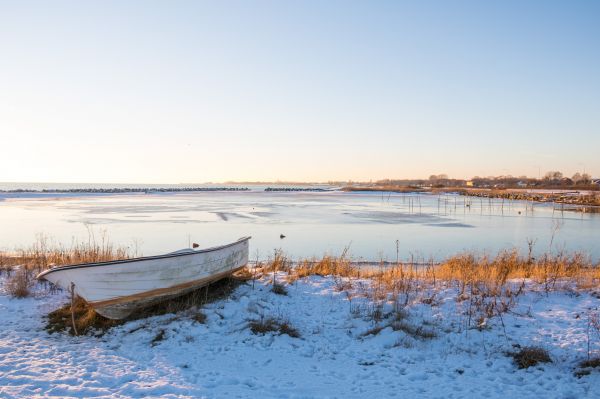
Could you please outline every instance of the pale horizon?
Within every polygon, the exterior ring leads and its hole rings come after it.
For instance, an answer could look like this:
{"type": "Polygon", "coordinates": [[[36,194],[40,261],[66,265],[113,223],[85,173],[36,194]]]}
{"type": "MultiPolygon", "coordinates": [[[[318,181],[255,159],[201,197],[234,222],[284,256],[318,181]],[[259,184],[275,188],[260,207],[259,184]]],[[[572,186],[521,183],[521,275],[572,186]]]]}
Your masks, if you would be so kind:
{"type": "Polygon", "coordinates": [[[386,2],[255,2],[93,3],[33,1],[0,4],[0,33],[7,39],[0,42],[3,59],[0,77],[0,182],[178,184],[182,182],[279,181],[314,182],[420,178],[442,173],[454,178],[506,175],[535,177],[556,169],[568,176],[580,171],[600,178],[600,97],[599,2],[507,2],[488,4],[472,1],[420,3],[386,2]]]}

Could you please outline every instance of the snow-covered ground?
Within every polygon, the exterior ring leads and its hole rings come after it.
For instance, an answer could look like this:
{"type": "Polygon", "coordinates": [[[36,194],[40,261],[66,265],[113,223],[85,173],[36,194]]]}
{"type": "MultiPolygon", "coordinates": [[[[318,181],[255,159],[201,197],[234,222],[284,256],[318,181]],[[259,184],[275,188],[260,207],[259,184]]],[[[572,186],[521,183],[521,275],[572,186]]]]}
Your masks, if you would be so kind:
{"type": "MultiPolygon", "coordinates": [[[[206,324],[197,323],[186,313],[165,315],[129,322],[100,337],[90,336],[73,337],[66,334],[49,334],[44,331],[44,315],[66,301],[65,294],[40,293],[34,298],[14,299],[0,293],[0,398],[68,397],[261,398],[311,398],[315,397],[362,398],[399,397],[456,398],[474,397],[497,398],[565,398],[600,397],[600,369],[579,379],[573,375],[576,366],[587,354],[589,308],[598,308],[598,299],[586,292],[529,292],[519,297],[518,305],[503,317],[504,328],[496,317],[482,331],[463,328],[462,303],[456,301],[455,290],[447,289],[432,305],[416,304],[409,308],[408,322],[436,331],[437,338],[419,339],[388,327],[373,335],[363,335],[375,325],[366,315],[369,304],[366,299],[338,291],[333,278],[309,277],[289,286],[287,296],[273,294],[265,281],[239,287],[229,299],[205,305],[206,324]],[[554,362],[519,370],[505,352],[515,349],[513,344],[542,346],[549,351],[554,362]],[[300,332],[300,338],[272,334],[254,335],[248,327],[248,321],[263,316],[288,320],[300,332]],[[155,341],[162,334],[164,339],[155,341]]],[[[592,349],[598,351],[598,337],[591,336],[592,349]]]]}

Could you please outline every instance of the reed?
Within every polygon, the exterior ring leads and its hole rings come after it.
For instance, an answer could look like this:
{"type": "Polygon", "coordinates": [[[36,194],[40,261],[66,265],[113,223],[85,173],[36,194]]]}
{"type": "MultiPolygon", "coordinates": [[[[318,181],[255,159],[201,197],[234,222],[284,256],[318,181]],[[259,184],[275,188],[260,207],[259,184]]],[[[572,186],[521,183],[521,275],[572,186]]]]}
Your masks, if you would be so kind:
{"type": "Polygon", "coordinates": [[[9,275],[16,271],[27,275],[27,280],[34,280],[35,275],[54,266],[125,259],[137,256],[137,250],[132,250],[132,247],[114,245],[107,237],[106,233],[102,233],[98,239],[90,232],[88,240],[79,242],[73,241],[70,246],[56,243],[44,235],[38,235],[36,241],[30,246],[8,253],[0,253],[0,274],[5,273],[9,275]]]}
{"type": "MultiPolygon", "coordinates": [[[[137,255],[137,250],[124,246],[114,245],[108,238],[104,231],[97,239],[94,233],[90,230],[88,240],[79,242],[73,241],[70,246],[58,244],[44,235],[38,235],[36,240],[31,246],[9,253],[0,253],[0,274],[7,274],[8,278],[5,281],[7,291],[14,297],[24,297],[29,295],[31,286],[35,280],[37,274],[54,266],[72,264],[126,259],[137,255]]],[[[55,289],[47,282],[43,282],[51,290],[55,289]]]]}
{"type": "Polygon", "coordinates": [[[556,288],[558,280],[565,279],[576,282],[580,287],[592,287],[597,286],[600,279],[600,265],[593,264],[589,257],[579,252],[568,253],[562,252],[554,254],[546,253],[535,258],[530,255],[523,256],[516,249],[500,251],[495,257],[467,252],[449,258],[437,267],[435,272],[438,279],[459,283],[462,294],[466,286],[470,284],[483,284],[492,290],[501,288],[508,280],[517,279],[528,279],[543,285],[544,289],[548,290],[556,288]]]}
{"type": "MultiPolygon", "coordinates": [[[[537,290],[547,293],[557,290],[588,289],[600,287],[600,265],[592,262],[588,256],[578,252],[568,253],[564,252],[548,253],[533,258],[531,250],[524,256],[515,249],[499,251],[495,256],[466,252],[451,257],[438,264],[431,262],[401,262],[391,265],[381,262],[379,266],[362,267],[354,263],[344,254],[339,257],[326,256],[320,259],[303,259],[293,262],[280,253],[273,259],[261,265],[260,270],[267,279],[286,272],[289,283],[310,276],[327,276],[333,279],[335,291],[344,292],[350,303],[350,311],[354,316],[373,321],[374,327],[364,335],[374,335],[383,327],[379,323],[390,318],[396,319],[393,314],[400,314],[411,305],[421,303],[436,306],[438,295],[444,290],[453,289],[459,306],[464,317],[462,326],[466,329],[476,328],[481,330],[487,328],[489,318],[499,318],[503,325],[503,315],[517,306],[518,298],[525,290],[537,290]],[[356,297],[367,298],[367,303],[352,301],[356,297]]],[[[410,336],[421,336],[426,339],[437,335],[433,329],[397,320],[389,325],[403,331],[410,336]]]]}
{"type": "Polygon", "coordinates": [[[345,255],[340,257],[326,256],[320,259],[311,258],[298,260],[293,262],[283,254],[279,254],[271,260],[257,263],[257,268],[262,274],[278,272],[287,273],[290,282],[309,276],[331,276],[337,278],[367,278],[375,281],[389,291],[405,291],[416,285],[427,283],[441,284],[450,282],[457,284],[462,295],[469,284],[485,284],[489,290],[497,290],[511,280],[524,279],[543,285],[544,289],[550,290],[556,288],[562,278],[575,283],[582,288],[597,287],[600,282],[600,264],[593,263],[588,255],[580,252],[567,252],[547,253],[534,257],[530,253],[524,256],[516,249],[501,250],[494,256],[472,252],[464,252],[448,258],[438,263],[432,262],[399,262],[395,264],[381,262],[379,266],[366,267],[361,263],[355,263],[345,255]]]}

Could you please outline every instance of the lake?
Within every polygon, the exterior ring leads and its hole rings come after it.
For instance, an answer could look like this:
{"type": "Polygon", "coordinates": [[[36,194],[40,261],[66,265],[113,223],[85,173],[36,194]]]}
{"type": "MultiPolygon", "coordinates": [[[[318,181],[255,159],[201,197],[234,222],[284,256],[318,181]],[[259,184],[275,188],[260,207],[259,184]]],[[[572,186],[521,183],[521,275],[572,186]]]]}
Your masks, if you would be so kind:
{"type": "Polygon", "coordinates": [[[276,249],[281,249],[294,258],[339,254],[347,247],[352,258],[372,261],[406,259],[412,256],[437,259],[466,250],[494,252],[503,248],[527,249],[527,240],[534,240],[536,252],[566,250],[587,252],[595,260],[600,260],[600,215],[566,211],[548,204],[534,204],[518,201],[492,200],[451,195],[383,193],[371,192],[267,192],[255,188],[242,192],[209,192],[105,195],[101,194],[0,194],[0,250],[11,250],[31,245],[41,233],[56,241],[68,245],[73,240],[87,240],[91,233],[98,239],[105,233],[113,243],[135,247],[144,255],[154,255],[183,248],[194,242],[206,247],[229,242],[251,234],[251,257],[267,258],[276,249]]]}

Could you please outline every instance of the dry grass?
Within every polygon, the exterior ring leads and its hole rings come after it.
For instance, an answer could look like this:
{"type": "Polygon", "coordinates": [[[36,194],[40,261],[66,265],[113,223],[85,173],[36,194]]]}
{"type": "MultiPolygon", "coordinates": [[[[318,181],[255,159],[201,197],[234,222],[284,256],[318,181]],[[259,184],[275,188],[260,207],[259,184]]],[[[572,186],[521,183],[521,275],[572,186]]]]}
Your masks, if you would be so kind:
{"type": "Polygon", "coordinates": [[[325,256],[320,259],[303,259],[293,263],[279,251],[273,259],[257,266],[263,274],[267,273],[284,272],[288,274],[287,278],[290,282],[309,276],[333,276],[340,285],[340,291],[351,287],[351,280],[341,280],[341,278],[370,278],[385,291],[405,294],[412,290],[417,290],[432,284],[438,285],[449,282],[456,284],[462,295],[471,289],[475,292],[483,292],[487,295],[499,295],[510,280],[527,279],[542,285],[545,290],[559,289],[558,284],[562,279],[576,282],[578,286],[586,288],[598,287],[600,282],[600,265],[593,264],[589,257],[579,252],[570,253],[544,254],[535,258],[530,254],[524,256],[514,249],[501,251],[496,256],[482,255],[472,252],[466,252],[449,258],[440,263],[427,262],[413,263],[401,263],[391,266],[382,263],[380,267],[359,267],[344,255],[339,257],[325,256]]]}
{"type": "MultiPolygon", "coordinates": [[[[75,324],[79,334],[83,335],[94,332],[102,333],[113,327],[124,323],[121,321],[108,319],[95,312],[83,299],[77,298],[74,302],[73,311],[75,318],[75,324]]],[[[48,314],[46,326],[46,330],[50,333],[66,331],[71,335],[75,335],[72,325],[71,314],[71,308],[70,303],[48,314]]]]}
{"type": "Polygon", "coordinates": [[[525,347],[517,352],[511,354],[515,362],[520,369],[527,368],[534,366],[540,363],[551,363],[552,361],[548,353],[545,349],[538,347],[525,347]]]}
{"type": "Polygon", "coordinates": [[[62,265],[127,259],[138,255],[136,249],[125,246],[115,246],[107,237],[105,233],[100,234],[98,240],[90,230],[89,238],[87,241],[77,242],[72,242],[70,246],[55,243],[45,235],[39,235],[35,243],[27,248],[22,248],[9,255],[5,254],[0,254],[0,267],[6,269],[11,268],[15,265],[20,265],[30,271],[37,273],[41,272],[55,265],[62,265]]]}
{"type": "Polygon", "coordinates": [[[378,334],[384,329],[389,327],[394,331],[400,331],[413,339],[422,340],[428,340],[438,337],[432,325],[424,325],[427,324],[417,325],[410,321],[410,317],[409,312],[405,309],[399,309],[384,314],[382,310],[381,306],[377,306],[372,314],[365,314],[368,320],[374,321],[375,325],[364,332],[359,336],[364,337],[378,334]]]}
{"type": "Polygon", "coordinates": [[[405,321],[398,321],[394,322],[390,325],[394,331],[401,331],[410,336],[416,339],[425,340],[433,339],[437,336],[436,332],[431,328],[424,326],[416,326],[412,324],[405,321]]]}
{"type": "Polygon", "coordinates": [[[254,334],[263,335],[269,333],[275,333],[281,335],[285,334],[293,338],[300,338],[300,334],[298,330],[291,325],[289,321],[284,319],[271,317],[261,317],[260,319],[254,320],[249,321],[248,325],[250,329],[254,334]]]}
{"type": "Polygon", "coordinates": [[[598,358],[593,358],[582,361],[579,365],[579,367],[584,368],[600,368],[600,357],[596,357],[598,358]]]}
{"type": "MultiPolygon", "coordinates": [[[[6,281],[8,292],[18,297],[28,296],[29,291],[25,285],[30,285],[35,279],[35,275],[54,266],[92,262],[98,262],[131,258],[137,255],[136,251],[124,246],[115,246],[108,239],[105,234],[101,234],[98,242],[90,229],[90,235],[87,242],[74,242],[68,247],[55,243],[44,235],[39,235],[36,242],[28,248],[23,248],[11,254],[0,253],[0,273],[7,273],[9,277],[6,281]],[[10,277],[16,270],[17,277],[10,277]]],[[[47,286],[50,283],[44,282],[47,286]]]]}
{"type": "MultiPolygon", "coordinates": [[[[497,317],[502,320],[504,314],[516,306],[518,297],[527,289],[541,290],[547,293],[554,290],[571,289],[574,284],[579,288],[588,289],[600,286],[600,266],[591,262],[590,258],[580,253],[566,253],[546,254],[536,257],[530,253],[523,255],[516,250],[504,250],[492,256],[467,252],[451,257],[440,263],[428,262],[399,263],[391,266],[383,262],[379,266],[373,265],[363,267],[347,258],[345,252],[339,257],[326,256],[321,259],[304,259],[292,263],[282,252],[276,252],[274,258],[257,266],[258,273],[268,277],[271,272],[274,285],[276,276],[283,276],[290,283],[308,276],[329,276],[333,278],[335,291],[345,292],[350,303],[351,313],[377,323],[385,317],[382,310],[385,304],[391,304],[396,311],[416,302],[437,306],[436,295],[443,289],[456,288],[456,298],[465,316],[464,325],[466,329],[476,328],[481,330],[489,327],[488,320],[497,317]],[[352,303],[355,296],[368,298],[370,306],[352,303]]],[[[412,336],[421,336],[425,339],[431,338],[436,334],[432,330],[404,323],[396,323],[396,327],[412,336]]]]}
{"type": "MultiPolygon", "coordinates": [[[[277,294],[287,294],[286,286],[275,279],[283,278],[290,283],[308,276],[332,276],[336,291],[347,293],[349,300],[356,295],[368,298],[372,304],[371,309],[357,309],[374,321],[382,319],[383,304],[391,303],[396,310],[413,303],[425,303],[436,306],[436,292],[453,286],[457,291],[457,299],[466,309],[466,327],[483,327],[488,318],[499,317],[512,308],[525,286],[538,288],[548,292],[562,288],[564,282],[586,289],[600,287],[600,265],[593,264],[588,256],[578,253],[556,253],[533,257],[531,253],[523,255],[514,250],[506,250],[492,256],[467,252],[449,258],[438,264],[431,262],[387,264],[382,262],[379,266],[362,267],[347,257],[345,250],[341,256],[325,256],[320,259],[305,259],[293,262],[281,251],[276,251],[268,261],[258,263],[251,273],[246,271],[243,279],[254,279],[258,275],[272,277],[272,291],[277,294]]],[[[28,296],[34,274],[54,265],[124,259],[138,254],[127,247],[114,246],[103,234],[98,241],[91,232],[88,242],[74,243],[68,248],[53,243],[42,235],[30,248],[23,249],[12,255],[0,254],[0,272],[8,274],[6,290],[13,295],[19,297],[28,296]]],[[[213,284],[207,293],[204,289],[136,313],[136,317],[175,312],[196,306],[219,297],[219,291],[224,296],[228,295],[240,280],[234,279],[225,283],[213,284]]],[[[112,324],[106,324],[91,310],[77,312],[78,330],[85,332],[93,328],[104,330],[112,324]]],[[[63,325],[50,330],[70,330],[70,321],[57,316],[48,324],[63,325]]],[[[61,312],[71,312],[68,304],[61,312]]]]}
{"type": "Polygon", "coordinates": [[[574,374],[577,378],[581,378],[585,376],[590,375],[594,368],[595,369],[600,368],[600,357],[594,357],[596,358],[591,358],[580,362],[577,369],[574,372],[574,374]]]}
{"type": "Polygon", "coordinates": [[[292,268],[292,263],[290,259],[280,250],[276,250],[273,257],[269,259],[266,263],[262,263],[256,266],[261,268],[263,272],[271,272],[275,273],[280,272],[290,272],[292,268]]]}
{"type": "Polygon", "coordinates": [[[325,256],[319,260],[315,259],[306,259],[299,262],[294,266],[291,281],[301,278],[313,275],[326,276],[349,277],[360,277],[361,275],[359,268],[353,266],[350,260],[343,255],[339,257],[325,256]]]}
{"type": "Polygon", "coordinates": [[[379,325],[375,325],[360,335],[362,337],[366,337],[372,335],[374,336],[379,334],[383,329],[387,327],[388,326],[379,325]]]}
{"type": "Polygon", "coordinates": [[[202,324],[206,323],[206,319],[207,317],[204,313],[200,312],[198,312],[192,316],[192,319],[198,323],[202,324]]]}
{"type": "Polygon", "coordinates": [[[574,280],[583,285],[597,285],[600,280],[600,268],[593,264],[588,257],[578,252],[567,254],[562,252],[555,255],[545,254],[536,258],[529,256],[521,256],[517,250],[506,250],[500,252],[493,258],[486,256],[477,256],[472,253],[465,253],[450,258],[439,266],[436,271],[437,277],[442,279],[460,281],[466,284],[476,281],[485,283],[489,286],[499,287],[505,283],[507,279],[517,279],[522,278],[531,279],[544,284],[548,288],[554,288],[558,279],[565,278],[574,280]]]}

